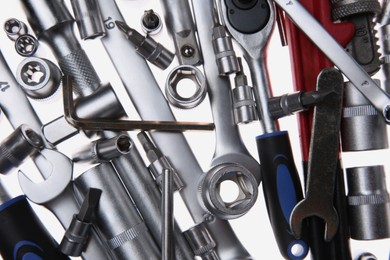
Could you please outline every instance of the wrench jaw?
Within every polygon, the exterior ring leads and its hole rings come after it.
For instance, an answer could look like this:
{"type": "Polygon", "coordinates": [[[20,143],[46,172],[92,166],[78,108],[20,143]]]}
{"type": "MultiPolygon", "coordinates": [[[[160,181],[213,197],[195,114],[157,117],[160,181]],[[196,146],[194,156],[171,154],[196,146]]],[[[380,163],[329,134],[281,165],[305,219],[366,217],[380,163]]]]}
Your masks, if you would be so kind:
{"type": "Polygon", "coordinates": [[[62,194],[68,186],[71,181],[72,177],[73,168],[72,161],[67,157],[63,154],[55,150],[48,149],[44,149],[37,156],[46,161],[45,171],[49,171],[49,175],[47,172],[42,174],[45,178],[45,180],[41,182],[37,183],[33,182],[26,174],[21,171],[18,172],[18,178],[20,186],[22,190],[31,201],[38,204],[44,204],[52,200],[62,194]]]}
{"type": "Polygon", "coordinates": [[[300,239],[302,235],[302,226],[303,220],[309,217],[315,216],[320,218],[325,221],[325,227],[324,240],[328,242],[334,237],[338,230],[339,223],[338,214],[334,207],[326,207],[327,203],[322,203],[318,201],[311,201],[307,198],[299,202],[294,208],[292,213],[290,217],[290,224],[291,230],[294,236],[298,239],[300,239]]]}

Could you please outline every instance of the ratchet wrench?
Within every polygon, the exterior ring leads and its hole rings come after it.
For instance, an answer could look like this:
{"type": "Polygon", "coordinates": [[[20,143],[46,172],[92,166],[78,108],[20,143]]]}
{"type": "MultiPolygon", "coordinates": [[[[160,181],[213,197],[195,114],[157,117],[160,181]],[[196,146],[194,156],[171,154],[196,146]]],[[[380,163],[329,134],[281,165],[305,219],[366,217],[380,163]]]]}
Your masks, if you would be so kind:
{"type": "Polygon", "coordinates": [[[289,137],[287,131],[279,131],[277,123],[271,115],[268,106],[268,101],[270,97],[270,86],[265,64],[265,48],[274,25],[274,11],[271,3],[267,1],[249,1],[219,0],[219,6],[223,20],[228,30],[235,40],[239,43],[243,50],[245,58],[250,68],[258,114],[262,124],[265,134],[257,137],[257,143],[262,172],[263,189],[268,213],[278,246],[281,253],[286,259],[303,259],[308,252],[308,245],[302,240],[296,239],[291,232],[289,224],[290,215],[295,205],[303,199],[303,195],[297,170],[295,166],[289,137]],[[292,247],[298,247],[302,250],[298,253],[293,252],[292,247]]]}
{"type": "Polygon", "coordinates": [[[336,41],[320,24],[297,0],[274,0],[285,12],[290,18],[313,42],[342,72],[353,84],[372,104],[384,118],[387,124],[390,124],[390,96],[382,89],[374,81],[367,73],[336,41]]]}

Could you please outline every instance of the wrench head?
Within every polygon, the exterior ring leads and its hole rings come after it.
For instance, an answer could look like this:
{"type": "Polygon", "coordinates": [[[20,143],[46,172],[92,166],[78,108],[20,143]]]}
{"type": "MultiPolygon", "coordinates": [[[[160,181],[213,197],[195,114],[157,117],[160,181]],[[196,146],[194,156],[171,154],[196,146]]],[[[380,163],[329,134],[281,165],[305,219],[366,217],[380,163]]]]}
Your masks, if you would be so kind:
{"type": "Polygon", "coordinates": [[[302,233],[302,223],[304,219],[309,217],[314,216],[318,217],[324,220],[325,224],[324,241],[330,241],[334,236],[337,233],[339,224],[338,214],[336,210],[333,206],[329,207],[325,207],[326,203],[322,203],[318,201],[311,200],[307,198],[298,203],[294,208],[290,216],[290,227],[292,232],[296,238],[300,238],[302,233]]]}
{"type": "Polygon", "coordinates": [[[70,182],[72,178],[73,166],[72,161],[68,157],[61,153],[55,150],[47,149],[43,149],[38,155],[37,160],[45,160],[45,166],[40,170],[42,175],[47,177],[43,182],[36,183],[31,180],[21,171],[19,171],[18,176],[19,183],[22,190],[29,199],[33,202],[39,204],[43,204],[48,202],[60,195],[66,188],[70,182]]]}

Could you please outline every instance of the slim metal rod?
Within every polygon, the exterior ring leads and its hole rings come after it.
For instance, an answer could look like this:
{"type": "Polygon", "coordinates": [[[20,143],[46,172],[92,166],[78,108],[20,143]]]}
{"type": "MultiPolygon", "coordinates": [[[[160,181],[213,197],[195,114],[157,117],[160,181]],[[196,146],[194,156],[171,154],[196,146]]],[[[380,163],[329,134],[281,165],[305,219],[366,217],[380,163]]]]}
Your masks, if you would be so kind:
{"type": "Polygon", "coordinates": [[[163,219],[162,224],[162,260],[169,260],[173,259],[174,246],[173,233],[174,220],[173,211],[173,194],[174,190],[173,186],[173,173],[172,169],[164,169],[163,173],[162,194],[162,215],[163,219]]]}

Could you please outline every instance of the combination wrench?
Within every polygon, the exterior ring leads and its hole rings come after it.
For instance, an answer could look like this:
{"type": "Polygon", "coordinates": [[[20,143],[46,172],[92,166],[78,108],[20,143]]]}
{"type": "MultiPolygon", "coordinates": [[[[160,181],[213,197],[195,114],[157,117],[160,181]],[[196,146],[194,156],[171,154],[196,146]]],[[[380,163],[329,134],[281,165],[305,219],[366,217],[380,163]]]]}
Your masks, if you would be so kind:
{"type": "Polygon", "coordinates": [[[334,207],[333,202],[336,175],[338,159],[339,136],[342,108],[343,85],[344,83],[342,75],[338,70],[332,68],[328,68],[323,70],[318,80],[317,89],[331,92],[322,103],[317,105],[314,110],[312,133],[309,152],[308,175],[306,190],[306,197],[295,206],[290,218],[291,229],[296,236],[300,238],[303,218],[314,216],[322,218],[326,222],[325,240],[329,242],[336,233],[338,229],[338,214],[334,207]]]}
{"type": "Polygon", "coordinates": [[[289,17],[313,42],[343,73],[353,84],[371,103],[383,117],[387,124],[390,124],[390,96],[382,89],[374,81],[367,73],[336,41],[321,25],[297,0],[274,0],[284,11],[289,17]]]}
{"type": "MultiPolygon", "coordinates": [[[[170,121],[175,120],[174,116],[165,99],[152,73],[145,60],[136,53],[133,46],[130,46],[123,33],[115,26],[115,21],[125,21],[114,0],[98,0],[107,32],[106,36],[102,38],[102,42],[116,69],[138,113],[143,120],[161,120],[170,121]],[[154,105],[145,106],[145,100],[154,105]]],[[[180,192],[181,195],[188,208],[193,219],[197,223],[208,221],[207,226],[213,235],[218,245],[217,250],[221,259],[246,259],[250,258],[249,254],[238,239],[229,223],[226,221],[214,218],[210,218],[206,211],[200,204],[197,198],[198,194],[198,184],[203,172],[187,142],[183,134],[178,133],[156,132],[151,132],[151,136],[153,140],[166,156],[170,158],[174,167],[180,174],[185,186],[180,192]]]]}
{"type": "MultiPolygon", "coordinates": [[[[22,190],[31,201],[37,204],[45,206],[48,209],[56,216],[64,228],[66,228],[70,225],[73,215],[79,211],[79,206],[75,198],[74,192],[71,184],[73,169],[73,165],[70,159],[61,153],[55,150],[44,148],[37,157],[36,160],[40,161],[37,164],[42,175],[46,176],[44,181],[37,183],[32,182],[22,171],[19,171],[18,177],[20,186],[22,190]]],[[[91,237],[85,250],[82,254],[83,259],[111,259],[107,254],[100,240],[95,232],[91,232],[91,237]]]]}

